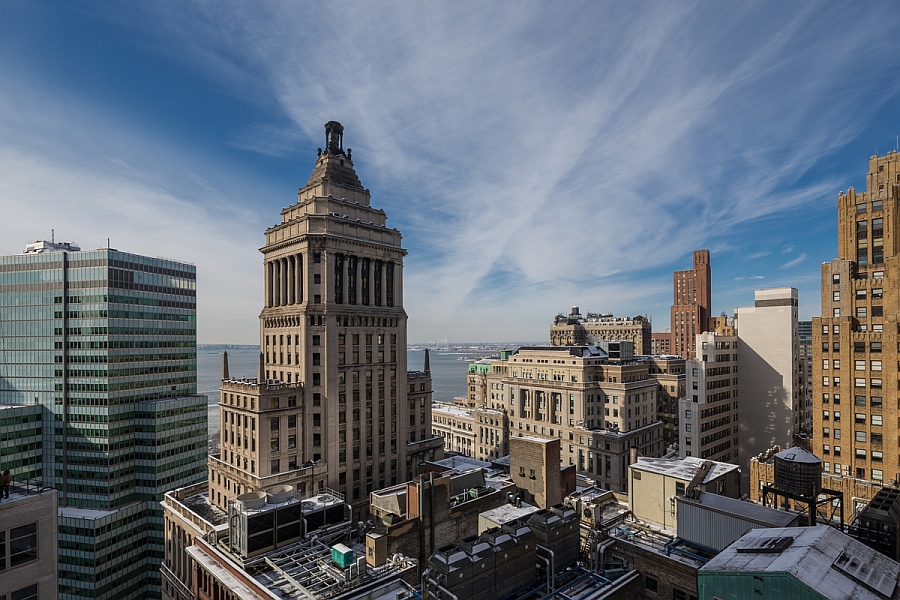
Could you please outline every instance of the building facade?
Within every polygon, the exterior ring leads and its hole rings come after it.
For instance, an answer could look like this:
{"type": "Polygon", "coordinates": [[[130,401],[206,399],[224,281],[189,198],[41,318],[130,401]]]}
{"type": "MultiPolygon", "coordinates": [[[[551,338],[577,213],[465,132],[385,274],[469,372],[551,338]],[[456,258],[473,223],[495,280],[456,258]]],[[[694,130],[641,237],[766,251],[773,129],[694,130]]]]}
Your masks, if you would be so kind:
{"type": "Polygon", "coordinates": [[[193,265],[110,250],[80,251],[75,245],[40,242],[29,245],[26,254],[0,257],[0,404],[32,404],[40,406],[43,423],[41,481],[59,491],[59,597],[67,600],[79,598],[160,598],[159,566],[163,556],[163,519],[159,501],[167,490],[203,480],[206,470],[206,398],[196,396],[196,270],[193,265]]]}
{"type": "Polygon", "coordinates": [[[224,441],[226,429],[224,412],[221,455],[210,460],[210,496],[223,507],[251,482],[251,487],[266,485],[270,480],[296,485],[302,494],[311,485],[332,488],[345,496],[357,521],[367,516],[369,492],[414,478],[422,460],[442,451],[443,439],[431,437],[430,372],[407,373],[407,317],[403,305],[403,250],[399,230],[387,226],[385,211],[371,207],[369,191],[358,180],[349,151],[343,150],[343,126],[333,121],[326,124],[326,147],[319,155],[307,184],[299,190],[297,202],[282,210],[282,222],[268,229],[264,246],[265,304],[260,315],[261,368],[257,379],[222,384],[222,411],[235,412],[235,444],[231,444],[231,414],[227,415],[229,444],[224,441]],[[256,411],[277,411],[256,415],[252,408],[230,404],[232,393],[256,401],[256,411]],[[254,417],[260,429],[253,430],[254,417]]]}
{"type": "Polygon", "coordinates": [[[673,277],[673,304],[671,308],[671,353],[689,359],[695,358],[694,345],[696,335],[707,330],[711,307],[711,275],[710,254],[708,250],[696,250],[693,254],[693,268],[689,270],[675,271],[673,277]]]}
{"type": "Polygon", "coordinates": [[[798,292],[794,287],[756,290],[754,307],[738,307],[735,311],[739,343],[737,356],[741,369],[738,388],[740,395],[740,463],[745,483],[749,484],[749,461],[751,457],[764,452],[773,446],[790,447],[796,434],[804,429],[804,396],[802,390],[803,374],[800,367],[798,314],[798,292]]]}
{"type": "Polygon", "coordinates": [[[651,335],[651,355],[671,355],[672,353],[671,349],[672,345],[671,341],[672,337],[671,332],[653,332],[651,335]]]}
{"type": "Polygon", "coordinates": [[[657,417],[657,381],[650,376],[647,360],[611,361],[605,352],[595,347],[544,346],[519,348],[505,360],[495,361],[488,381],[497,395],[497,401],[505,404],[509,420],[509,436],[529,436],[539,438],[557,438],[561,440],[561,461],[563,465],[576,465],[578,473],[596,481],[603,487],[615,491],[626,491],[631,449],[635,447],[642,456],[661,456],[665,449],[661,424],[657,417]]]}
{"type": "Polygon", "coordinates": [[[900,216],[900,153],[870,157],[865,192],[858,193],[852,188],[838,196],[838,258],[822,265],[822,317],[812,319],[813,391],[813,451],[828,462],[832,473],[885,484],[900,481],[900,448],[896,442],[900,433],[898,418],[898,312],[900,308],[900,216]]]}
{"type": "Polygon", "coordinates": [[[550,345],[555,346],[594,346],[602,342],[631,341],[636,354],[651,354],[651,323],[645,316],[627,317],[616,317],[611,314],[595,313],[588,312],[586,316],[581,316],[579,307],[575,306],[569,315],[560,314],[556,316],[550,330],[550,345]]]}
{"type": "Polygon", "coordinates": [[[58,546],[57,518],[58,494],[56,490],[21,483],[17,481],[12,486],[9,497],[0,502],[0,598],[22,600],[56,600],[58,596],[57,570],[58,546]]]}
{"type": "Polygon", "coordinates": [[[812,419],[812,320],[808,321],[798,321],[798,336],[800,359],[800,365],[803,376],[804,422],[806,426],[803,433],[811,435],[812,419]]]}
{"type": "Polygon", "coordinates": [[[667,356],[653,356],[644,358],[648,364],[650,377],[657,382],[657,415],[663,426],[663,438],[667,448],[678,442],[678,430],[679,426],[678,409],[678,401],[685,396],[685,360],[681,357],[665,355],[667,356]]]}
{"type": "Polygon", "coordinates": [[[709,331],[698,335],[696,340],[697,358],[685,362],[685,381],[686,395],[679,400],[679,458],[691,456],[725,463],[738,464],[739,449],[738,388],[738,340],[736,336],[723,336],[709,331]]]}

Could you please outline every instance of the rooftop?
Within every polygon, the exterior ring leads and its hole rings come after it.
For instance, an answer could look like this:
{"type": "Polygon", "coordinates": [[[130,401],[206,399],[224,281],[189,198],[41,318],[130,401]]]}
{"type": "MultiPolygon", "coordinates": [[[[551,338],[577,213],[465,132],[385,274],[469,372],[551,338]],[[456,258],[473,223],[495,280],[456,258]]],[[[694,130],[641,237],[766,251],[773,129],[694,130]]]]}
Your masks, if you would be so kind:
{"type": "Polygon", "coordinates": [[[729,573],[786,573],[830,600],[879,600],[900,598],[897,582],[900,575],[900,564],[831,527],[815,526],[816,527],[761,529],[751,530],[707,563],[700,571],[701,575],[714,572],[729,573]]]}
{"type": "Polygon", "coordinates": [[[705,507],[715,511],[738,516],[744,519],[770,527],[788,527],[796,521],[799,515],[792,511],[778,510],[762,506],[748,501],[744,501],[713,493],[701,492],[697,500],[684,497],[679,497],[676,501],[705,507]]]}
{"type": "Polygon", "coordinates": [[[208,490],[204,492],[187,497],[180,501],[183,505],[213,526],[226,525],[228,517],[227,513],[217,506],[209,501],[208,490]]]}
{"type": "Polygon", "coordinates": [[[458,455],[431,462],[428,464],[436,465],[443,468],[463,471],[475,469],[491,469],[491,463],[479,460],[462,455],[458,455]]]}
{"type": "MultiPolygon", "coordinates": [[[[637,462],[629,466],[642,471],[666,475],[687,481],[691,480],[705,460],[695,457],[686,457],[682,459],[674,459],[639,457],[637,462]]],[[[730,472],[738,471],[740,466],[731,464],[712,461],[714,465],[701,483],[707,483],[730,472]]]]}

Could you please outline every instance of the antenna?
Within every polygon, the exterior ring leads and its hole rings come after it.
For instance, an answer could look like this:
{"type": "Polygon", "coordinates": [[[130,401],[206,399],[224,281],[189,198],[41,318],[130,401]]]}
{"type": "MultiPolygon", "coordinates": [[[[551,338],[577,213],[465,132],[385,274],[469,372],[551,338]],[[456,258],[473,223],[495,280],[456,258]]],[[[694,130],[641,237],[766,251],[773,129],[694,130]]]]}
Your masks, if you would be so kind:
{"type": "Polygon", "coordinates": [[[53,229],[51,229],[51,243],[55,243],[55,230],[53,229]]]}

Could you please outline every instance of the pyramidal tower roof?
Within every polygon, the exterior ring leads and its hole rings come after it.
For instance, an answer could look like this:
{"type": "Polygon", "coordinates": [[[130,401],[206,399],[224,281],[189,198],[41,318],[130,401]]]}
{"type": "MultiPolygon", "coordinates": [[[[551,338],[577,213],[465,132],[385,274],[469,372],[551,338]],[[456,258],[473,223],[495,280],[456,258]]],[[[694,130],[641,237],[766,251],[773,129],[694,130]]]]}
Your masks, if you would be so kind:
{"type": "Polygon", "coordinates": [[[326,182],[343,187],[362,191],[364,189],[354,169],[352,159],[352,149],[345,151],[343,147],[343,127],[338,121],[330,121],[325,124],[326,136],[326,145],[323,151],[320,147],[315,166],[305,187],[315,186],[326,182]]]}

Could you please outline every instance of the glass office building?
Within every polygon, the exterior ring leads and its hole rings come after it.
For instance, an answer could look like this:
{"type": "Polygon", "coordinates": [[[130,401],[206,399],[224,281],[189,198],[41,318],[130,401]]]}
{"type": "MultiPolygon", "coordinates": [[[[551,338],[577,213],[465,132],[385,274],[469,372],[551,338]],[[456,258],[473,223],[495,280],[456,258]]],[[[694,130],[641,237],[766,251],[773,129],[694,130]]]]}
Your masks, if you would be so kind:
{"type": "Polygon", "coordinates": [[[59,598],[160,598],[159,565],[163,556],[163,518],[159,502],[167,491],[206,479],[206,398],[196,396],[196,270],[193,265],[105,249],[84,252],[69,244],[31,243],[23,255],[0,257],[0,405],[40,405],[42,416],[42,483],[59,490],[59,598]]]}

